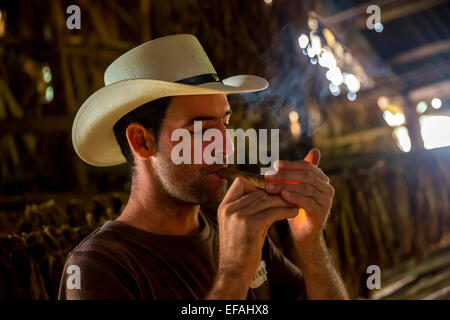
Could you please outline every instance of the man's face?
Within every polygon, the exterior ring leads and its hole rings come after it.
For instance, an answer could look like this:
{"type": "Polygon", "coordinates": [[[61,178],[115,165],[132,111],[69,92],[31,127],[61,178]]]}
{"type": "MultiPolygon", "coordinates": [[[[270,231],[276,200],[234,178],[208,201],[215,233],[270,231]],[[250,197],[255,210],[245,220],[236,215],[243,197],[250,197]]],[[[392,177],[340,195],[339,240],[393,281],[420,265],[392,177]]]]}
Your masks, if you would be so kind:
{"type": "Polygon", "coordinates": [[[226,190],[226,181],[213,173],[225,165],[217,164],[207,165],[202,158],[201,164],[194,164],[194,153],[203,155],[204,148],[215,141],[201,141],[201,148],[194,150],[194,136],[202,133],[194,132],[194,121],[202,121],[202,128],[203,132],[208,129],[214,128],[219,130],[222,134],[221,148],[216,150],[212,155],[223,159],[222,163],[226,163],[225,156],[233,152],[231,139],[225,130],[229,122],[231,110],[225,94],[216,95],[198,95],[173,97],[167,111],[166,117],[161,127],[157,153],[152,160],[155,168],[155,174],[158,178],[161,188],[175,198],[181,201],[195,204],[214,203],[222,199],[226,190]],[[176,165],[171,158],[172,149],[181,141],[171,141],[172,132],[179,128],[188,129],[191,149],[191,164],[183,164],[176,165]],[[228,151],[226,140],[228,138],[228,151]]]}

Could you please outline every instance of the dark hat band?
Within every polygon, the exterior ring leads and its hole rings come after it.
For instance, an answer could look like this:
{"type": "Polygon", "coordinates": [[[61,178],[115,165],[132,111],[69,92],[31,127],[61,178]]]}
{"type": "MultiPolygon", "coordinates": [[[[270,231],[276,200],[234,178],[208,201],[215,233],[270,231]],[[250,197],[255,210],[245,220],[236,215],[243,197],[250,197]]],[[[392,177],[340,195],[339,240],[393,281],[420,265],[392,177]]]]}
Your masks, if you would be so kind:
{"type": "Polygon", "coordinates": [[[210,74],[204,74],[176,81],[178,83],[193,85],[197,85],[206,83],[215,82],[222,82],[218,76],[217,74],[212,73],[210,74]]]}

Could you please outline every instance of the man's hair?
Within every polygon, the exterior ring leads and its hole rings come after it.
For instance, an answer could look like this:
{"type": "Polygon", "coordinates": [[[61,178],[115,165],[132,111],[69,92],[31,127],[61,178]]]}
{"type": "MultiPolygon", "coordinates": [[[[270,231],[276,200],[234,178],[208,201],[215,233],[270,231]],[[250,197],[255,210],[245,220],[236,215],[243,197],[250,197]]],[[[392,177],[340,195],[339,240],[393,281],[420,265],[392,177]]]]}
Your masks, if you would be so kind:
{"type": "Polygon", "coordinates": [[[113,127],[114,133],[123,155],[129,164],[131,170],[131,174],[133,174],[135,163],[131,149],[126,136],[126,130],[130,123],[135,122],[139,123],[151,131],[154,136],[156,145],[158,143],[161,125],[165,117],[167,109],[171,101],[171,97],[166,97],[151,101],[131,111],[121,118],[113,127]]]}

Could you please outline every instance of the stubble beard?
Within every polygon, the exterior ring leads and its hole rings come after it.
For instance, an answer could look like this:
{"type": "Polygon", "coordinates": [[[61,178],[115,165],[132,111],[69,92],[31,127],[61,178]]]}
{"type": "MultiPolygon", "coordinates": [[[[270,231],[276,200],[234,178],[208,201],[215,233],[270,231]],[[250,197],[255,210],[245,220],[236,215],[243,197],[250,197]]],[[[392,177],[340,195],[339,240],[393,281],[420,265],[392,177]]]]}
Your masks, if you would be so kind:
{"type": "Polygon", "coordinates": [[[207,176],[209,174],[208,167],[202,167],[199,173],[195,178],[189,175],[189,165],[185,165],[177,166],[171,162],[171,158],[160,154],[161,158],[159,164],[159,170],[155,173],[158,177],[158,185],[159,189],[179,201],[191,204],[199,205],[206,204],[214,204],[220,202],[223,198],[226,192],[226,185],[221,186],[219,185],[212,187],[205,182],[208,181],[207,176]]]}

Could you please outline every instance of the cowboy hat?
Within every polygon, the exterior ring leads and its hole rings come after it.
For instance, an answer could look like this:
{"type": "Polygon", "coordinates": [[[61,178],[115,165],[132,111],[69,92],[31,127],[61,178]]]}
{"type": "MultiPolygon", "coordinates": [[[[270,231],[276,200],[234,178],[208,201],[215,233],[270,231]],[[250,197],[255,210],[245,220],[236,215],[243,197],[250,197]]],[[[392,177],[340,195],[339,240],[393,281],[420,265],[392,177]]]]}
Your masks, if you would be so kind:
{"type": "Polygon", "coordinates": [[[263,78],[252,75],[239,75],[220,80],[206,53],[195,36],[188,34],[178,34],[152,40],[128,51],[111,63],[106,70],[104,76],[105,86],[94,93],[82,104],[75,117],[72,129],[72,140],[74,148],[79,157],[89,164],[96,166],[111,166],[120,164],[126,161],[115,138],[113,127],[116,122],[129,112],[146,103],[164,97],[186,95],[225,94],[253,92],[263,90],[268,87],[268,82],[263,78]]]}

